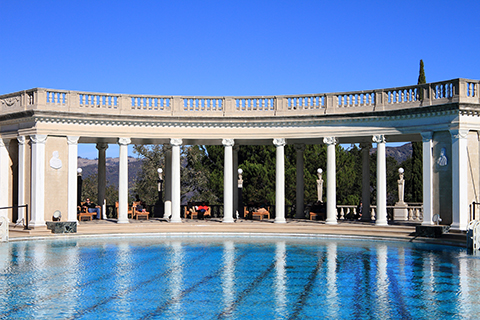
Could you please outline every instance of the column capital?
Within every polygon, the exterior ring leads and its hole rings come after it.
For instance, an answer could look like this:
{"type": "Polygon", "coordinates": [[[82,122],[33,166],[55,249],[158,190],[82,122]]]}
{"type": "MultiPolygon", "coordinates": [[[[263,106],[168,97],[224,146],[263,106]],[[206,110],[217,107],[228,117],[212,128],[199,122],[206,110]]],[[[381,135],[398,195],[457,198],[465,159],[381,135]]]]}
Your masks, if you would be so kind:
{"type": "Polygon", "coordinates": [[[464,139],[468,137],[469,130],[467,129],[453,129],[449,131],[452,137],[452,139],[464,139]]]}
{"type": "Polygon", "coordinates": [[[284,138],[277,138],[273,139],[273,144],[277,147],[281,147],[285,146],[286,143],[284,138]]]}
{"type": "Polygon", "coordinates": [[[104,142],[100,142],[96,144],[97,151],[98,150],[104,150],[108,149],[108,143],[104,142]]]}
{"type": "Polygon", "coordinates": [[[183,142],[184,141],[180,138],[171,138],[170,141],[170,145],[173,146],[181,146],[183,142]]]}
{"type": "Polygon", "coordinates": [[[38,135],[32,135],[30,136],[30,140],[35,144],[45,144],[45,143],[47,139],[47,135],[40,135],[36,134],[38,135]]]}
{"type": "Polygon", "coordinates": [[[234,146],[234,139],[222,139],[222,142],[223,146],[227,147],[231,147],[234,146]]]}
{"type": "Polygon", "coordinates": [[[374,142],[378,144],[381,143],[386,143],[386,140],[385,135],[381,134],[377,134],[379,135],[373,135],[372,140],[374,142]]]}
{"type": "Polygon", "coordinates": [[[422,140],[423,142],[427,142],[431,140],[433,136],[433,132],[432,131],[428,131],[426,132],[421,132],[422,140]]]}
{"type": "Polygon", "coordinates": [[[324,137],[323,139],[323,143],[329,145],[336,145],[337,141],[335,137],[331,136],[329,137],[324,137]]]}
{"type": "Polygon", "coordinates": [[[67,136],[67,144],[70,145],[76,145],[78,144],[79,136],[67,136]]]}
{"type": "Polygon", "coordinates": [[[305,148],[305,144],[301,143],[297,144],[294,144],[295,149],[297,153],[300,153],[304,152],[305,148]]]}
{"type": "Polygon", "coordinates": [[[121,145],[127,145],[131,143],[131,139],[130,138],[120,137],[122,138],[118,138],[118,144],[121,145]]]}
{"type": "Polygon", "coordinates": [[[25,145],[26,141],[26,140],[25,136],[17,136],[17,140],[20,146],[21,145],[25,145]]]}

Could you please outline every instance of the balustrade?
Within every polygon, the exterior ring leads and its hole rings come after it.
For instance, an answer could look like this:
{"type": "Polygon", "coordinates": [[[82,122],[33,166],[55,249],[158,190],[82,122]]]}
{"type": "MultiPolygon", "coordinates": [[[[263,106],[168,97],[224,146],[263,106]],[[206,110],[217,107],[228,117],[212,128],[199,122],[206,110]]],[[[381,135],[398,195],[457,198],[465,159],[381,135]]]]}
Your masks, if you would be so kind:
{"type": "Polygon", "coordinates": [[[480,80],[453,79],[454,80],[411,86],[367,91],[306,95],[300,95],[256,97],[184,97],[123,95],[119,94],[104,94],[46,89],[34,89],[0,96],[0,103],[8,108],[5,113],[15,112],[27,106],[39,106],[40,109],[57,107],[101,109],[106,112],[122,110],[122,114],[132,114],[136,111],[152,112],[165,111],[171,111],[170,115],[177,115],[185,116],[192,112],[216,112],[216,116],[230,116],[236,113],[240,115],[255,116],[257,112],[264,112],[274,115],[298,114],[298,110],[305,114],[326,114],[343,113],[351,111],[374,111],[391,110],[447,103],[455,98],[454,102],[480,103],[478,91],[480,80]]]}
{"type": "Polygon", "coordinates": [[[196,112],[201,111],[222,111],[224,102],[223,98],[184,98],[183,101],[184,111],[194,111],[196,112]]]}
{"type": "MultiPolygon", "coordinates": [[[[386,206],[387,210],[400,209],[408,209],[408,221],[417,222],[423,222],[423,206],[419,205],[407,205],[405,206],[386,206]]],[[[337,205],[337,214],[338,220],[343,220],[350,219],[357,216],[357,206],[353,205],[337,205]]],[[[370,219],[375,222],[376,216],[376,206],[371,204],[370,209],[370,219]]],[[[393,220],[393,214],[387,214],[388,220],[393,220]]]]}

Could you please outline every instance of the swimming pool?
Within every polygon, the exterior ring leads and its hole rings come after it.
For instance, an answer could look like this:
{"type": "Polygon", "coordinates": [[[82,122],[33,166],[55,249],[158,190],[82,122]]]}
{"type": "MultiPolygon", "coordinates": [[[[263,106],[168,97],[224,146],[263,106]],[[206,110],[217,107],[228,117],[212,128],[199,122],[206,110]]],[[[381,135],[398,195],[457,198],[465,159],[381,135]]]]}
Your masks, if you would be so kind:
{"type": "Polygon", "coordinates": [[[267,237],[212,237],[199,235],[186,237],[82,238],[72,239],[13,242],[0,244],[0,253],[3,258],[0,263],[0,318],[13,319],[282,319],[307,319],[320,318],[353,319],[366,318],[375,319],[480,318],[480,258],[466,254],[465,248],[393,242],[334,239],[310,239],[267,237]]]}

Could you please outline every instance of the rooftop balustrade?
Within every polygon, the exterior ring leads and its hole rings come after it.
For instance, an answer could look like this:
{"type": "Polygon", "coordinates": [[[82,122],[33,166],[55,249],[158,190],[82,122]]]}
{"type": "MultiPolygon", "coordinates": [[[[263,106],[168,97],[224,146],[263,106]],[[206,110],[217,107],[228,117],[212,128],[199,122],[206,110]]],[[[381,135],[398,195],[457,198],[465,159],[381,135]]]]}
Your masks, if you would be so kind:
{"type": "Polygon", "coordinates": [[[188,117],[194,116],[223,117],[291,116],[309,115],[339,114],[365,112],[374,112],[440,105],[450,103],[467,103],[480,104],[479,87],[480,80],[454,79],[452,80],[411,86],[351,92],[297,95],[266,96],[226,97],[157,96],[82,92],[37,88],[4,95],[0,96],[1,115],[30,110],[39,110],[59,112],[71,112],[91,114],[113,114],[134,116],[138,115],[188,117]]]}

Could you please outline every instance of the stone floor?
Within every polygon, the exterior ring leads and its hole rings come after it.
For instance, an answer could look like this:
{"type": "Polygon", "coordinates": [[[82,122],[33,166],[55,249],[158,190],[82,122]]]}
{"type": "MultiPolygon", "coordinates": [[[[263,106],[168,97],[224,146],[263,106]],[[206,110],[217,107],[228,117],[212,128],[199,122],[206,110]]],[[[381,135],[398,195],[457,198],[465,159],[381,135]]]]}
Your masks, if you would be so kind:
{"type": "Polygon", "coordinates": [[[77,236],[114,235],[165,234],[199,233],[210,234],[271,234],[305,236],[317,236],[356,237],[360,238],[394,240],[445,244],[466,247],[466,234],[462,232],[450,232],[439,238],[416,237],[415,232],[415,223],[396,223],[381,227],[370,223],[355,221],[341,221],[336,225],[327,225],[322,221],[314,221],[299,219],[288,219],[286,224],[277,224],[270,220],[246,220],[240,219],[234,223],[222,223],[220,219],[197,220],[183,219],[182,223],[170,223],[162,219],[136,220],[131,219],[129,224],[119,224],[114,220],[104,220],[80,221],[77,227],[77,233],[69,234],[54,234],[45,227],[28,230],[23,230],[21,226],[10,227],[10,241],[14,241],[77,236]]]}

